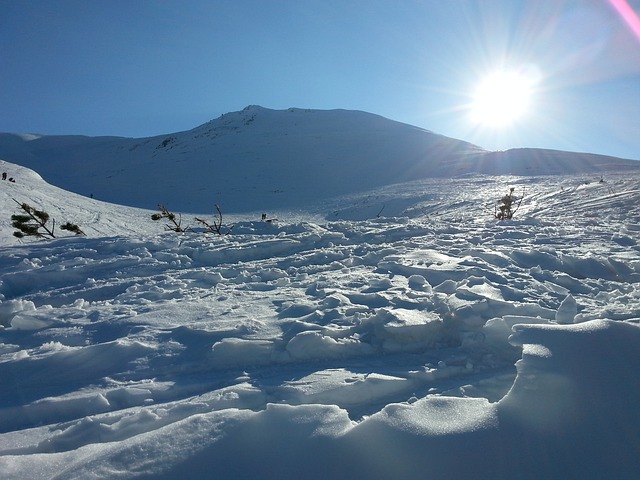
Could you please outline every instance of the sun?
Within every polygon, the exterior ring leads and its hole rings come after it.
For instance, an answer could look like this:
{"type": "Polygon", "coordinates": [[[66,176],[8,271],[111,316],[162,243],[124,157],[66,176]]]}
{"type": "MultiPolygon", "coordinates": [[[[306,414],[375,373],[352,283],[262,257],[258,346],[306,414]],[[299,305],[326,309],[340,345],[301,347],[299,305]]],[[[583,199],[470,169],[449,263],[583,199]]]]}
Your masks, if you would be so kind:
{"type": "Polygon", "coordinates": [[[517,71],[499,70],[488,75],[478,84],[472,97],[472,102],[469,109],[470,118],[473,123],[480,126],[491,128],[502,128],[511,126],[526,115],[529,111],[533,92],[534,82],[531,76],[517,71]]]}

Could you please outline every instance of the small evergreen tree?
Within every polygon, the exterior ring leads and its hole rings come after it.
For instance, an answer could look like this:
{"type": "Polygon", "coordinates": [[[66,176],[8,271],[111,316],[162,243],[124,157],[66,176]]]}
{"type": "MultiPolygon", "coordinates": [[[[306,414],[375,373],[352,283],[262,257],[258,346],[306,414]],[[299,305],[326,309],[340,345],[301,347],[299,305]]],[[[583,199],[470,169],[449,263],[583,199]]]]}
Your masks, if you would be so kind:
{"type": "Polygon", "coordinates": [[[60,226],[60,229],[69,231],[78,235],[85,235],[85,234],[80,228],[78,225],[70,223],[71,222],[66,222],[66,223],[60,226]]]}
{"type": "MultiPolygon", "coordinates": [[[[18,230],[13,233],[18,238],[22,238],[26,236],[34,236],[40,238],[55,238],[55,218],[51,222],[51,227],[49,227],[48,222],[50,218],[49,214],[43,210],[39,210],[26,203],[21,203],[14,199],[14,200],[25,213],[21,214],[16,214],[11,216],[12,226],[18,230]]],[[[85,235],[78,225],[67,222],[59,228],[70,231],[79,235],[85,235]]]]}

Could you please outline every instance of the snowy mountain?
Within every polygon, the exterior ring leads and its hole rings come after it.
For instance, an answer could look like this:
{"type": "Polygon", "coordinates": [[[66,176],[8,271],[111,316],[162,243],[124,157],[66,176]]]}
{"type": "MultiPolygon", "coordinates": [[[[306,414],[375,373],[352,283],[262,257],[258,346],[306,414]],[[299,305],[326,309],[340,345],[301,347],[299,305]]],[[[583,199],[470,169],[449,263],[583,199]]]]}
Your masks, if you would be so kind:
{"type": "Polygon", "coordinates": [[[339,110],[330,111],[293,109],[278,111],[251,105],[240,112],[229,113],[189,131],[142,139],[105,137],[49,136],[0,134],[0,158],[35,170],[48,182],[64,189],[109,202],[153,209],[161,202],[178,211],[207,213],[218,203],[225,212],[254,212],[294,206],[308,206],[343,194],[366,191],[373,188],[426,178],[459,176],[472,173],[534,175],[557,173],[589,173],[594,175],[608,171],[640,168],[639,162],[594,155],[531,149],[495,153],[485,151],[477,146],[364,112],[339,110]]]}
{"type": "Polygon", "coordinates": [[[633,163],[596,156],[534,150],[492,152],[360,112],[271,111],[253,107],[182,133],[141,140],[114,138],[3,136],[0,168],[16,181],[0,181],[0,429],[0,478],[5,480],[113,478],[412,479],[635,479],[640,469],[640,412],[634,400],[640,398],[640,173],[633,163]],[[16,239],[10,216],[21,212],[17,200],[47,211],[58,224],[69,220],[80,225],[86,236],[63,232],[54,240],[16,239]],[[220,199],[240,207],[224,218],[230,235],[205,234],[187,212],[201,209],[211,219],[211,203],[220,199]],[[179,234],[150,219],[157,202],[169,203],[194,230],[179,234]],[[496,204],[512,187],[518,209],[510,221],[494,219],[496,204]],[[263,204],[278,221],[260,221],[263,204]],[[102,201],[107,194],[120,198],[116,204],[102,201]],[[509,170],[525,175],[489,175],[509,170]]]}

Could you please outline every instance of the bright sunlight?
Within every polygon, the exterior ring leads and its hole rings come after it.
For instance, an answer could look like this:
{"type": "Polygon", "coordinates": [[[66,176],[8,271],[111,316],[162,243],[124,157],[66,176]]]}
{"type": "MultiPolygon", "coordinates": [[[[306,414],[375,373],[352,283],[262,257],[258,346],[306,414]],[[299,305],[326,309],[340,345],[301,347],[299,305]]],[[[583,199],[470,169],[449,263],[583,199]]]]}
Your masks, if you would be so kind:
{"type": "Polygon", "coordinates": [[[484,78],[475,90],[470,108],[470,118],[476,124],[484,127],[495,128],[508,127],[527,114],[529,110],[535,81],[530,72],[524,73],[516,71],[505,71],[501,70],[493,73],[484,78]]]}

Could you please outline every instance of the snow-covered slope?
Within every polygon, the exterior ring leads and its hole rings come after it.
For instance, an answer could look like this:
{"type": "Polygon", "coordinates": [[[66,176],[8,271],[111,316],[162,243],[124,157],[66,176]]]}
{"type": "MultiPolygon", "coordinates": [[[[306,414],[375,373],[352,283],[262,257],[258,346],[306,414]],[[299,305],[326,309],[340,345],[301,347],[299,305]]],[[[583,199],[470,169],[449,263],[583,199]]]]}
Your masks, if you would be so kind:
{"type": "MultiPolygon", "coordinates": [[[[0,181],[0,204],[4,214],[0,218],[0,244],[4,245],[19,242],[12,234],[16,229],[12,227],[11,215],[22,213],[19,204],[24,203],[41,210],[45,210],[58,225],[69,222],[81,225],[82,230],[90,237],[141,233],[146,230],[139,227],[148,221],[150,213],[146,210],[110,204],[65,191],[44,181],[40,175],[32,170],[21,166],[0,160],[0,172],[7,172],[7,178],[15,178],[16,182],[0,181]]],[[[57,230],[53,232],[64,236],[64,231],[57,230]]]]}
{"type": "MultiPolygon", "coordinates": [[[[5,161],[0,166],[18,180],[0,185],[0,357],[0,479],[154,478],[375,479],[636,478],[640,467],[640,412],[636,405],[640,392],[640,178],[626,173],[546,176],[473,176],[420,180],[332,198],[300,212],[297,194],[284,198],[278,222],[263,222],[248,213],[227,217],[234,229],[228,236],[165,232],[147,211],[101,202],[48,185],[37,173],[5,161]],[[89,235],[44,241],[13,239],[8,216],[19,211],[13,199],[47,210],[56,220],[77,222],[89,235]],[[523,202],[512,221],[494,221],[494,202],[513,187],[523,202]]],[[[152,161],[180,150],[178,137],[173,148],[155,141],[137,146],[148,153],[147,175],[154,177],[152,161]]],[[[216,122],[184,135],[213,140],[216,122]]],[[[305,172],[294,169],[283,185],[287,192],[294,191],[305,172]]],[[[155,184],[139,183],[135,195],[150,196],[155,184]]],[[[65,172],[79,157],[66,162],[60,156],[56,166],[65,172]]],[[[255,188],[246,205],[261,199],[261,191],[255,188]]]]}
{"type": "Polygon", "coordinates": [[[189,131],[142,139],[103,137],[49,136],[0,134],[0,158],[36,170],[50,183],[70,191],[109,202],[153,209],[161,202],[173,210],[206,213],[218,203],[225,212],[254,212],[286,207],[304,207],[336,196],[423,178],[450,177],[473,173],[534,175],[550,173],[601,173],[628,168],[639,172],[640,163],[595,155],[529,150],[492,154],[474,145],[364,112],[339,110],[328,111],[295,109],[276,111],[250,105],[242,111],[229,113],[189,131]]]}

